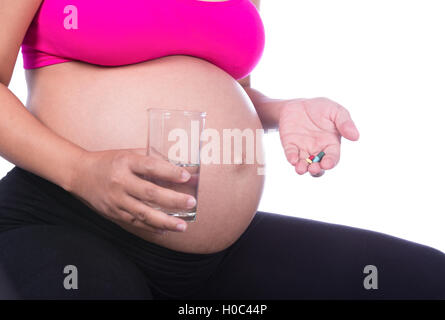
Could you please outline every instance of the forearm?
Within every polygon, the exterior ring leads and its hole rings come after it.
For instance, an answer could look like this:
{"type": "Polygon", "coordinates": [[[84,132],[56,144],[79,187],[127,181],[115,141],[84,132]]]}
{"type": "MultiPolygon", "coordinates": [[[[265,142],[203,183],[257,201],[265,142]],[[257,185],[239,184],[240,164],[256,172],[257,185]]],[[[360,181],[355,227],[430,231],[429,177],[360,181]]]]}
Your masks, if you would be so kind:
{"type": "Polygon", "coordinates": [[[61,137],[52,131],[31,114],[21,102],[4,84],[0,83],[0,156],[20,167],[36,174],[58,185],[68,191],[70,191],[71,181],[75,168],[75,166],[86,151],[80,147],[61,137]]]}
{"type": "Polygon", "coordinates": [[[273,99],[266,96],[258,90],[254,89],[249,86],[243,86],[243,87],[253,103],[262,124],[265,130],[278,129],[279,118],[281,109],[284,104],[285,100],[279,99],[273,99]]]}

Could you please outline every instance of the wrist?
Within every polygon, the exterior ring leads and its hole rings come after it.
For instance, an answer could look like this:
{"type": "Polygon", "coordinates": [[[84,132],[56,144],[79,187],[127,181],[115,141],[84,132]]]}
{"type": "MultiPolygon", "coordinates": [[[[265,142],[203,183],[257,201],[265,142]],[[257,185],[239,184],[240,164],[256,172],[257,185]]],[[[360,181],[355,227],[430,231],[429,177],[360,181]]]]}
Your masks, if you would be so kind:
{"type": "Polygon", "coordinates": [[[306,100],[305,98],[296,98],[294,99],[284,100],[282,104],[280,109],[280,113],[279,118],[281,119],[283,116],[283,112],[286,112],[286,110],[295,108],[299,106],[302,106],[301,101],[306,100]]]}
{"type": "Polygon", "coordinates": [[[283,119],[283,112],[294,104],[294,99],[286,99],[284,100],[279,100],[278,106],[274,109],[276,109],[276,117],[275,115],[276,121],[276,126],[278,130],[280,126],[281,119],[283,119]]]}
{"type": "Polygon", "coordinates": [[[67,176],[67,180],[62,187],[67,191],[74,194],[78,194],[79,183],[80,179],[87,171],[86,169],[89,165],[91,156],[91,152],[87,151],[88,150],[81,149],[72,159],[71,165],[69,170],[69,174],[67,176]]]}

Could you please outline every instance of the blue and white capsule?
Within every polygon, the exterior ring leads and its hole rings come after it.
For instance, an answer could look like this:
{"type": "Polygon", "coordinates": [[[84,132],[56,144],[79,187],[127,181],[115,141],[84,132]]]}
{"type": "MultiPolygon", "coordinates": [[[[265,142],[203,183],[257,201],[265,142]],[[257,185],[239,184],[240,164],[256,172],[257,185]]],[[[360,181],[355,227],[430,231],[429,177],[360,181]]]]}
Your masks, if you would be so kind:
{"type": "Polygon", "coordinates": [[[321,152],[315,156],[315,157],[312,161],[312,163],[315,163],[321,161],[325,154],[323,151],[321,152]]]}

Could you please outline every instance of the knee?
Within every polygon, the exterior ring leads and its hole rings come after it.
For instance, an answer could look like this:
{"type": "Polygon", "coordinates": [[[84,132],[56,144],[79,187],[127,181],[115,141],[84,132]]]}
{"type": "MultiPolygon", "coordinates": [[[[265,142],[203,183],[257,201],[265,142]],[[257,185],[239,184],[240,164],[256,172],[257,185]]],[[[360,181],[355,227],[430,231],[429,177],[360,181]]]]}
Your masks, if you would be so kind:
{"type": "Polygon", "coordinates": [[[421,296],[428,299],[445,299],[445,254],[438,250],[430,247],[422,246],[416,256],[416,261],[420,266],[413,270],[415,277],[417,272],[419,278],[418,285],[418,289],[421,296]]]}
{"type": "Polygon", "coordinates": [[[2,261],[6,273],[10,280],[11,284],[21,298],[30,299],[116,299],[148,299],[152,297],[142,272],[122,253],[104,240],[87,233],[68,228],[55,226],[34,226],[11,230],[0,235],[1,241],[2,261]],[[9,244],[6,248],[3,244],[5,241],[9,244]]]}
{"type": "Polygon", "coordinates": [[[392,299],[392,298],[403,299],[445,299],[445,254],[440,251],[430,247],[414,243],[404,241],[399,247],[394,246],[390,252],[386,252],[391,256],[380,262],[383,268],[381,273],[379,269],[379,278],[381,277],[381,283],[382,297],[392,299]]]}

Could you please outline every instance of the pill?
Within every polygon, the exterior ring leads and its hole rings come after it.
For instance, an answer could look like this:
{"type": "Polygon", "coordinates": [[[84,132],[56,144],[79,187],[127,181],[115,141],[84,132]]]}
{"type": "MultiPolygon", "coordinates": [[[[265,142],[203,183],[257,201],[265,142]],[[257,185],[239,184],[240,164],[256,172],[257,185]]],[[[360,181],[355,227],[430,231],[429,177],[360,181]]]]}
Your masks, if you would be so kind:
{"type": "Polygon", "coordinates": [[[312,161],[313,162],[317,162],[321,161],[321,160],[325,154],[324,152],[321,152],[316,156],[315,157],[312,161]]]}
{"type": "Polygon", "coordinates": [[[308,158],[311,160],[313,160],[315,156],[313,155],[312,155],[308,158]]]}
{"type": "Polygon", "coordinates": [[[307,158],[306,160],[310,165],[312,162],[313,161],[309,158],[307,158]]]}
{"type": "Polygon", "coordinates": [[[323,151],[321,152],[317,155],[320,159],[321,160],[325,154],[323,151]]]}

